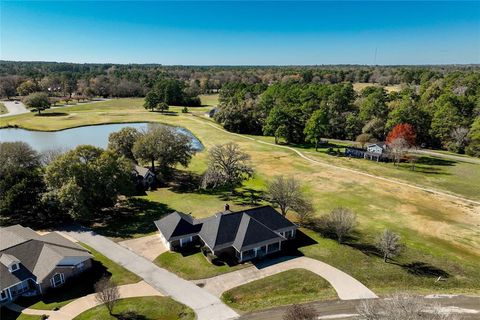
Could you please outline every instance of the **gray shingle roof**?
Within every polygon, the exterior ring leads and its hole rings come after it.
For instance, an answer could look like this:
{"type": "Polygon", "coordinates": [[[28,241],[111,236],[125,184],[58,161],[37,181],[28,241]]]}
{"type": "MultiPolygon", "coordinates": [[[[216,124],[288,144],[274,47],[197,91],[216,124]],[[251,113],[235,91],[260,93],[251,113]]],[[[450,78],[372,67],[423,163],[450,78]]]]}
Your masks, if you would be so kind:
{"type": "Polygon", "coordinates": [[[227,211],[218,213],[213,216],[202,219],[194,219],[190,216],[176,212],[169,215],[162,219],[155,222],[159,230],[168,241],[174,238],[194,234],[198,234],[205,243],[213,250],[217,250],[231,246],[233,246],[238,250],[242,250],[250,246],[270,241],[272,242],[284,239],[279,233],[285,230],[296,228],[296,225],[291,222],[280,214],[270,206],[264,206],[243,211],[235,212],[227,211]]]}
{"type": "Polygon", "coordinates": [[[191,234],[195,234],[200,231],[201,225],[196,224],[195,220],[190,216],[183,213],[178,212],[174,212],[161,219],[154,222],[157,227],[161,232],[167,241],[173,240],[177,237],[191,234]]]}
{"type": "Polygon", "coordinates": [[[19,225],[8,227],[0,228],[0,239],[2,239],[2,250],[0,250],[1,259],[6,259],[11,256],[14,257],[20,261],[20,269],[11,273],[4,264],[0,264],[0,288],[3,289],[26,279],[31,278],[41,283],[61,261],[68,257],[78,257],[87,259],[92,257],[88,250],[72,242],[55,232],[49,233],[45,235],[40,235],[28,228],[25,228],[19,225]],[[3,240],[7,241],[4,244],[3,240]]]}

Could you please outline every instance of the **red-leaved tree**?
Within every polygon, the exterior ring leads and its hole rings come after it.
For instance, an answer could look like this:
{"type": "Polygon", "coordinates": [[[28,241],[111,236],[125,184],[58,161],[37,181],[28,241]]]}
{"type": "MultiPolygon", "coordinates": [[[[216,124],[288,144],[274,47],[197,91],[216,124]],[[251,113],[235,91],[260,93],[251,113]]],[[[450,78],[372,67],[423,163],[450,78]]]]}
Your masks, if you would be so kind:
{"type": "Polygon", "coordinates": [[[416,145],[416,134],[411,124],[406,123],[402,123],[397,125],[389,132],[387,136],[386,141],[388,145],[392,144],[395,140],[401,138],[405,140],[408,143],[410,147],[412,147],[416,145]]]}

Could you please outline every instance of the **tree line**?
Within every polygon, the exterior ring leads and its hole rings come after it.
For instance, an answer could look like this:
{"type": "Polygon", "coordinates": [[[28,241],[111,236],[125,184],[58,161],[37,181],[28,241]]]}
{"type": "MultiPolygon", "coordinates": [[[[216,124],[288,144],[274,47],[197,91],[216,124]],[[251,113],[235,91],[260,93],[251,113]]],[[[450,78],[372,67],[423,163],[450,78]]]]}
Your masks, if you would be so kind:
{"type": "Polygon", "coordinates": [[[480,96],[480,72],[453,72],[440,77],[434,77],[422,80],[419,85],[410,85],[397,92],[387,92],[382,86],[369,86],[357,93],[350,83],[329,84],[309,83],[295,80],[267,85],[259,84],[231,83],[225,84],[220,92],[220,105],[214,119],[230,131],[241,133],[274,136],[277,143],[281,141],[294,144],[313,143],[317,144],[320,138],[328,138],[367,141],[384,141],[391,130],[399,124],[407,124],[412,127],[416,138],[415,144],[435,148],[443,148],[456,152],[479,156],[480,96]]]}
{"type": "Polygon", "coordinates": [[[158,171],[160,176],[179,164],[187,167],[195,151],[188,137],[167,126],[152,126],[147,130],[142,132],[128,127],[110,135],[108,150],[88,145],[82,145],[68,151],[55,149],[39,153],[29,145],[23,142],[4,142],[0,144],[0,224],[20,223],[42,225],[64,221],[90,222],[104,218],[104,209],[111,208],[119,201],[119,196],[131,196],[137,193],[132,166],[136,163],[152,165],[151,170],[158,171]]]}
{"type": "Polygon", "coordinates": [[[153,88],[155,81],[161,77],[181,81],[188,89],[188,93],[193,96],[203,93],[218,92],[226,83],[237,82],[249,84],[269,84],[291,80],[309,83],[331,83],[354,82],[377,83],[384,85],[399,84],[411,84],[418,85],[428,80],[442,77],[449,73],[478,71],[478,66],[474,65],[416,66],[362,66],[358,65],[316,66],[165,66],[158,64],[85,64],[46,62],[30,62],[0,61],[0,96],[7,97],[18,95],[27,95],[25,89],[30,92],[33,86],[45,90],[65,96],[80,95],[93,95],[105,97],[142,97],[153,88]]]}

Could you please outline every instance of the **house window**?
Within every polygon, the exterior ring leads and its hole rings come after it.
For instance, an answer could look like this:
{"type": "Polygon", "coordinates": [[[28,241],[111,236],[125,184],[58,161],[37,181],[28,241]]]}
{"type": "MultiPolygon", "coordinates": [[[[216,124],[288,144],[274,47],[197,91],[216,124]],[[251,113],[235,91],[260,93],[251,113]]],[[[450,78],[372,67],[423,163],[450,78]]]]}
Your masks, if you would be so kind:
{"type": "Polygon", "coordinates": [[[63,273],[56,273],[51,279],[51,283],[52,287],[56,287],[63,284],[65,282],[64,275],[63,273]]]}
{"type": "Polygon", "coordinates": [[[186,238],[180,239],[180,246],[182,247],[184,245],[189,243],[193,241],[193,237],[190,237],[186,238]]]}
{"type": "Polygon", "coordinates": [[[8,297],[7,291],[5,290],[3,291],[1,291],[0,294],[0,301],[6,300],[8,297]]]}
{"type": "Polygon", "coordinates": [[[11,265],[11,272],[15,271],[19,269],[19,267],[18,263],[15,263],[11,265]]]}

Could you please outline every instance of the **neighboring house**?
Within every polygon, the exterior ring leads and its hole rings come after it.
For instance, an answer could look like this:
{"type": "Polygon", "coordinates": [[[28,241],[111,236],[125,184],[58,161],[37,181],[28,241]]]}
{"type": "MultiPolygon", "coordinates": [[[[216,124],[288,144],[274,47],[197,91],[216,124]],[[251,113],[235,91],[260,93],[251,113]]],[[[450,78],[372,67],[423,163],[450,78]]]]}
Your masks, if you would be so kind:
{"type": "Polygon", "coordinates": [[[367,150],[353,147],[345,147],[345,156],[358,158],[362,158],[377,161],[390,161],[390,156],[388,152],[387,145],[383,142],[380,142],[367,145],[367,150]]]}
{"type": "Polygon", "coordinates": [[[78,274],[91,267],[91,261],[92,255],[84,248],[74,243],[54,231],[44,235],[40,235],[31,229],[16,225],[0,228],[0,302],[11,301],[22,295],[35,295],[43,293],[48,289],[62,285],[69,278],[78,274]]]}
{"type": "Polygon", "coordinates": [[[152,171],[147,168],[134,164],[132,171],[135,180],[137,184],[138,185],[144,187],[150,187],[155,185],[155,175],[152,171]]]}
{"type": "Polygon", "coordinates": [[[367,145],[367,152],[381,154],[385,153],[387,150],[387,146],[385,142],[377,142],[379,143],[375,143],[367,145]]]}
{"type": "Polygon", "coordinates": [[[201,219],[195,219],[189,215],[183,213],[175,212],[155,222],[163,242],[169,250],[174,250],[193,242],[198,242],[208,248],[216,256],[227,254],[234,256],[241,262],[282,250],[282,242],[295,238],[297,226],[268,205],[238,212],[231,212],[226,205],[225,210],[207,218],[201,219]]]}

